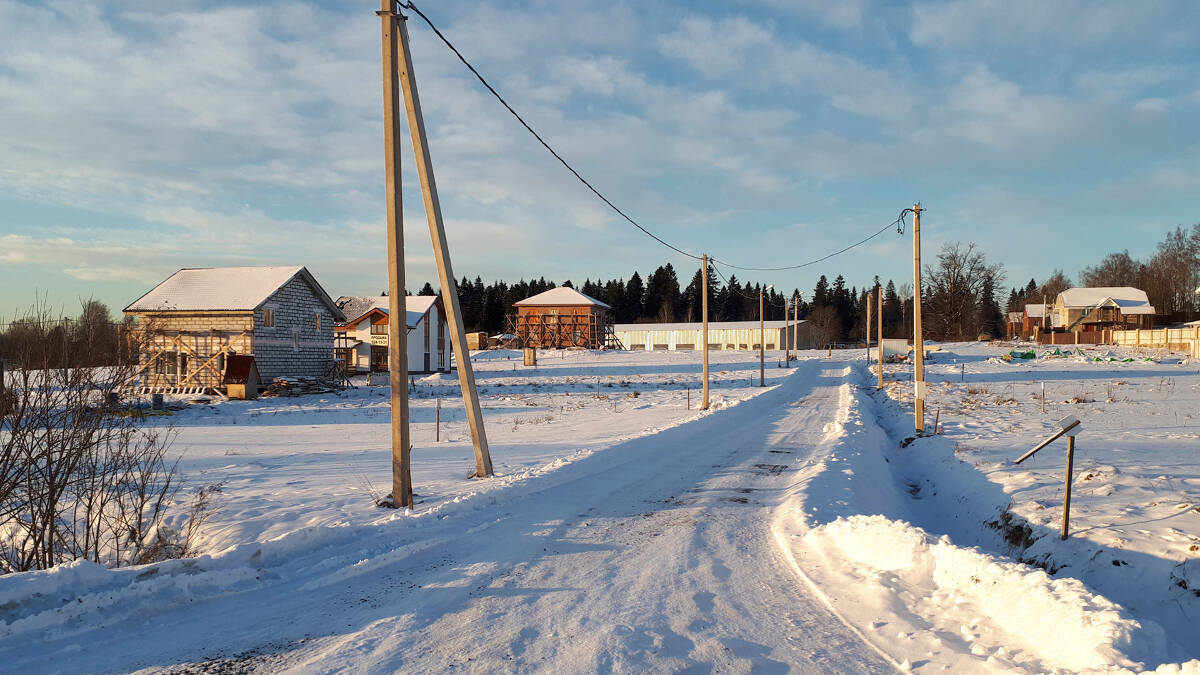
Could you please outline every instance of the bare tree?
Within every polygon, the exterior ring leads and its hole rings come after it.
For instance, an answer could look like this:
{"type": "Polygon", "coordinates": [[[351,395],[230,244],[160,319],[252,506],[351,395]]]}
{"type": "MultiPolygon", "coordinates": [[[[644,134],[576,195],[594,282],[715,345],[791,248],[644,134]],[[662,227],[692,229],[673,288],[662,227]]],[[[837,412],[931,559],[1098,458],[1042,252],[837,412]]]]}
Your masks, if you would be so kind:
{"type": "Polygon", "coordinates": [[[834,307],[826,305],[815,308],[807,318],[807,322],[811,325],[812,337],[817,348],[821,348],[832,342],[833,338],[841,334],[842,329],[840,317],[834,307]]]}
{"type": "MultiPolygon", "coordinates": [[[[1053,304],[1061,292],[1073,287],[1071,279],[1065,275],[1061,269],[1055,269],[1051,275],[1039,288],[1038,293],[1046,298],[1046,303],[1053,304]]],[[[1036,302],[1042,302],[1039,297],[1036,302]]]]}
{"type": "Polygon", "coordinates": [[[974,245],[952,242],[943,246],[937,257],[937,263],[924,269],[925,288],[923,302],[923,325],[928,332],[927,336],[936,339],[973,339],[979,335],[984,325],[983,307],[994,304],[994,298],[989,301],[984,295],[994,292],[1004,278],[1004,272],[1000,264],[989,264],[983,254],[974,245]]]}

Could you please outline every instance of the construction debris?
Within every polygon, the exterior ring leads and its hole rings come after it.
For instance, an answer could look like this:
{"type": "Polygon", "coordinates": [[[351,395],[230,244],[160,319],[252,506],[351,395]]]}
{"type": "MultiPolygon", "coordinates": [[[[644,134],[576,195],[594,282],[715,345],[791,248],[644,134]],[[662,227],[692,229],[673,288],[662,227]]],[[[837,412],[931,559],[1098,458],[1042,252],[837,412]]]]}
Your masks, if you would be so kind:
{"type": "Polygon", "coordinates": [[[305,395],[333,393],[344,388],[338,381],[330,378],[300,377],[277,377],[260,393],[260,397],[292,397],[305,395]]]}

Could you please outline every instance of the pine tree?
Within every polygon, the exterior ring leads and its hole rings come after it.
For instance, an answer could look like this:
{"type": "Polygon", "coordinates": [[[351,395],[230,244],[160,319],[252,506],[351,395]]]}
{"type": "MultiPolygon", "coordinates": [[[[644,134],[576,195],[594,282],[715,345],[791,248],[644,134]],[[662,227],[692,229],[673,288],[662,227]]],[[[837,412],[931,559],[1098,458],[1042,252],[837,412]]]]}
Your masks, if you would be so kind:
{"type": "Polygon", "coordinates": [[[831,305],[831,301],[828,282],[825,275],[821,275],[814,289],[810,303],[813,308],[818,307],[831,305]]]}

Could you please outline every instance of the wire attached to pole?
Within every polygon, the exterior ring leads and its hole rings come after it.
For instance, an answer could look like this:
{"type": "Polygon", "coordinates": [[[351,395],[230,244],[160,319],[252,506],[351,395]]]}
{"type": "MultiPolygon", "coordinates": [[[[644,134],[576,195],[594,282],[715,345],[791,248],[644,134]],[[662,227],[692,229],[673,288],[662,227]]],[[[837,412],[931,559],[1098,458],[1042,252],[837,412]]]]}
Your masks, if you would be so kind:
{"type": "MultiPolygon", "coordinates": [[[[692,253],[672,244],[643,226],[617,206],[586,179],[551,146],[499,93],[415,4],[412,0],[397,3],[398,7],[409,10],[418,15],[476,78],[525,129],[565,168],[580,182],[619,216],[649,237],[675,252],[692,259],[701,260],[701,255],[692,253]]],[[[832,253],[803,263],[771,267],[761,267],[741,266],[709,256],[709,262],[720,263],[730,268],[745,271],[782,271],[804,268],[824,261],[862,245],[873,239],[894,225],[903,234],[904,216],[913,209],[905,209],[896,220],[863,239],[832,253]]]]}

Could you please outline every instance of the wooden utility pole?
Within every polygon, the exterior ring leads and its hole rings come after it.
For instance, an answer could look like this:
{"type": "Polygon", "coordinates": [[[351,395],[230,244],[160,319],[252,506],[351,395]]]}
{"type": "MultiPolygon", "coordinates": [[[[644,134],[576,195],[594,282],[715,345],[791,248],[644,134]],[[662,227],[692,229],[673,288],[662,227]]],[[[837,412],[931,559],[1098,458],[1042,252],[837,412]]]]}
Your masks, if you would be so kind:
{"type": "Polygon", "coordinates": [[[760,353],[760,387],[765,386],[765,325],[763,313],[764,307],[764,289],[760,287],[760,353]]]}
{"type": "Polygon", "coordinates": [[[791,329],[790,310],[789,303],[792,298],[785,298],[785,331],[784,335],[785,341],[785,361],[786,365],[790,366],[792,344],[791,343],[791,329]]]}
{"type": "Polygon", "coordinates": [[[866,356],[868,368],[869,370],[871,352],[870,347],[871,339],[872,313],[873,293],[868,293],[866,300],[866,356]]]}
{"type": "Polygon", "coordinates": [[[383,74],[383,100],[387,210],[389,333],[388,361],[390,385],[392,459],[392,507],[413,507],[410,462],[409,403],[407,381],[407,330],[406,321],[401,178],[399,165],[400,143],[400,126],[397,112],[400,96],[396,67],[398,56],[397,32],[399,24],[392,0],[381,0],[381,23],[383,74]]]}
{"type": "Polygon", "coordinates": [[[702,254],[702,336],[703,346],[702,350],[703,376],[702,401],[700,409],[706,411],[709,407],[709,345],[708,322],[708,258],[707,254],[702,254]]]}
{"type": "Polygon", "coordinates": [[[794,315],[792,328],[793,330],[793,347],[797,354],[798,359],[799,343],[799,311],[801,298],[797,293],[795,300],[793,309],[794,315]]]}
{"type": "MultiPolygon", "coordinates": [[[[401,42],[400,78],[406,106],[410,134],[423,196],[424,205],[431,237],[444,306],[448,311],[448,321],[453,353],[457,359],[458,377],[474,447],[476,470],[472,477],[486,477],[494,475],[469,351],[467,345],[458,295],[427,141],[422,112],[413,70],[405,17],[399,17],[397,21],[401,42]]],[[[391,0],[380,0],[385,3],[391,0]]]]}
{"type": "Polygon", "coordinates": [[[915,396],[914,413],[914,422],[916,433],[921,434],[924,430],[924,405],[925,393],[923,336],[921,318],[921,264],[920,241],[920,216],[921,208],[918,202],[913,208],[914,222],[914,376],[914,392],[915,396]]]}
{"type": "Polygon", "coordinates": [[[877,354],[878,361],[877,388],[882,389],[883,385],[883,367],[884,361],[882,347],[882,288],[878,283],[875,288],[877,313],[876,311],[877,332],[877,339],[878,343],[877,354]]]}

